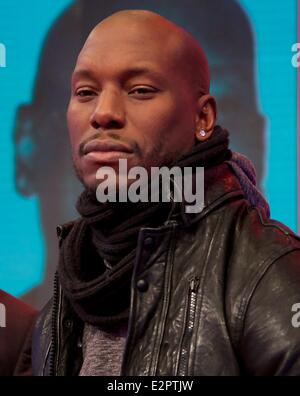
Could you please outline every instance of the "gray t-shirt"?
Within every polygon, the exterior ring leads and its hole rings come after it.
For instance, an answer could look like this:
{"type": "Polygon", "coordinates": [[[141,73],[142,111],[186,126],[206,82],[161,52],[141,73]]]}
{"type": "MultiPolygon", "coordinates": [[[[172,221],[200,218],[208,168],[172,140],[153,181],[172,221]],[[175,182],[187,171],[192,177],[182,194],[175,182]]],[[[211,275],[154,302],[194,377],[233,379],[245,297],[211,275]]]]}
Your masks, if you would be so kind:
{"type": "Polygon", "coordinates": [[[96,327],[86,323],[84,327],[82,344],[83,352],[83,363],[80,371],[79,376],[120,376],[123,354],[125,349],[125,345],[127,334],[127,325],[123,324],[118,327],[96,327]]]}

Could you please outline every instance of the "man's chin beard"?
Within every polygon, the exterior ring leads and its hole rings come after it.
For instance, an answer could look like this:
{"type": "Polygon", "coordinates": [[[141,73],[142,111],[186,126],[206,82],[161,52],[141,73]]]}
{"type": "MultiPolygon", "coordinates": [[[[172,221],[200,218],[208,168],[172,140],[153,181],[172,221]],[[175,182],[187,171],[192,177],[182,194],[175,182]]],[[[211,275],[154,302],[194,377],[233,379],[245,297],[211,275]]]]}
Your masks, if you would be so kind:
{"type": "Polygon", "coordinates": [[[98,186],[98,184],[96,179],[95,177],[95,182],[91,185],[92,184],[88,183],[85,181],[81,171],[78,168],[73,161],[73,168],[77,177],[77,178],[81,184],[84,188],[86,190],[92,193],[95,193],[96,195],[96,190],[98,186]]]}
{"type": "Polygon", "coordinates": [[[99,184],[95,178],[95,182],[91,184],[90,183],[86,183],[82,177],[80,178],[79,179],[79,180],[83,186],[85,190],[96,195],[96,191],[99,184]]]}

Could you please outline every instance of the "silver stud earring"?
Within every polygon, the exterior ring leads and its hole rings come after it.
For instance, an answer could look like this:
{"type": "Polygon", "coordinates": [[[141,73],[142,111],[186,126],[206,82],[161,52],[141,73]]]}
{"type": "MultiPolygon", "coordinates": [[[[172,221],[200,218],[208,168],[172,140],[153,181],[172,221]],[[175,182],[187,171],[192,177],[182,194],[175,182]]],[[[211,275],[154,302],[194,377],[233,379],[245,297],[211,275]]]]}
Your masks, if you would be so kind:
{"type": "Polygon", "coordinates": [[[200,135],[200,136],[205,137],[207,132],[203,129],[202,129],[199,131],[200,135]]]}

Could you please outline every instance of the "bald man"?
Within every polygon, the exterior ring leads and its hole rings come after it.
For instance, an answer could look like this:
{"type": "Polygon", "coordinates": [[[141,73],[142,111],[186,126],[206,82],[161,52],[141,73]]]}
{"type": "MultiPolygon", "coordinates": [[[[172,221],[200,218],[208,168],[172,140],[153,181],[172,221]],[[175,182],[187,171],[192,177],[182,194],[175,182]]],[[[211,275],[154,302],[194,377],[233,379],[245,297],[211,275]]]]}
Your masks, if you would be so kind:
{"type": "MultiPolygon", "coordinates": [[[[102,21],[90,34],[79,56],[72,76],[70,101],[67,116],[75,172],[85,188],[76,205],[81,217],[57,228],[60,252],[53,297],[39,317],[33,336],[33,374],[38,375],[63,376],[138,375],[300,375],[300,332],[293,324],[293,308],[300,299],[300,239],[284,225],[269,219],[269,206],[256,187],[255,172],[249,159],[230,151],[228,131],[216,124],[217,109],[215,100],[209,93],[210,81],[208,64],[204,52],[188,33],[164,18],[150,11],[135,10],[119,12],[102,21]],[[190,201],[185,191],[178,187],[178,178],[170,173],[175,169],[182,174],[188,170],[196,201],[201,177],[197,170],[204,168],[204,201],[201,210],[186,210],[190,201]],[[154,199],[149,192],[157,180],[152,170],[169,170],[169,199],[154,199]],[[106,202],[99,192],[115,190],[118,195],[106,194],[106,202]],[[133,189],[140,199],[131,201],[133,189]],[[133,180],[137,173],[142,180],[133,180]],[[128,195],[124,201],[124,187],[128,195]]],[[[160,178],[158,185],[164,191],[167,179],[160,178]]]]}

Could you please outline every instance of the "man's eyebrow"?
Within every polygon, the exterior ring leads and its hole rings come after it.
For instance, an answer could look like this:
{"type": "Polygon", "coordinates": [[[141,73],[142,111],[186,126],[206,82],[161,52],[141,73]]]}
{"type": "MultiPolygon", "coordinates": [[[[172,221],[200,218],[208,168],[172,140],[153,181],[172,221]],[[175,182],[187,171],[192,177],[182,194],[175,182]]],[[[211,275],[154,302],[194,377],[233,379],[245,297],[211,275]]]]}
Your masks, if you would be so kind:
{"type": "Polygon", "coordinates": [[[74,71],[72,75],[72,82],[73,82],[77,79],[82,78],[91,79],[95,79],[96,77],[94,73],[91,70],[87,69],[78,69],[74,71]]]}
{"type": "MultiPolygon", "coordinates": [[[[163,81],[163,75],[160,73],[148,67],[134,67],[127,69],[123,70],[120,74],[120,78],[124,81],[128,80],[132,78],[145,75],[153,78],[161,82],[163,81]]],[[[72,77],[72,82],[73,82],[78,79],[82,78],[91,79],[97,79],[97,78],[96,74],[92,71],[88,69],[78,69],[73,72],[72,77]]]]}
{"type": "Polygon", "coordinates": [[[136,77],[145,75],[153,78],[157,80],[162,81],[163,79],[163,75],[160,73],[150,68],[146,67],[134,67],[126,70],[122,73],[123,75],[122,77],[126,80],[136,77]]]}

